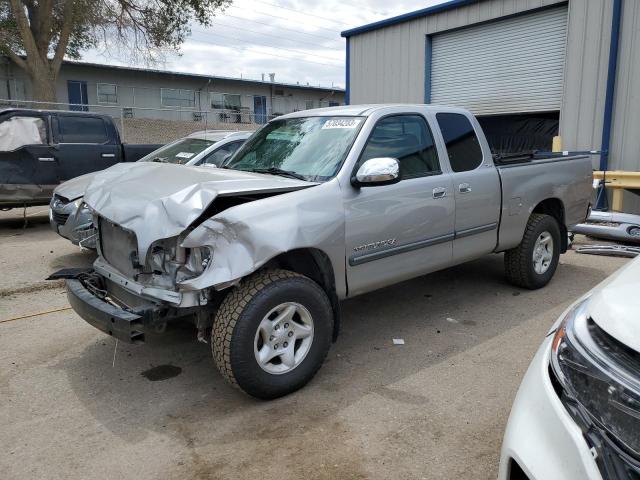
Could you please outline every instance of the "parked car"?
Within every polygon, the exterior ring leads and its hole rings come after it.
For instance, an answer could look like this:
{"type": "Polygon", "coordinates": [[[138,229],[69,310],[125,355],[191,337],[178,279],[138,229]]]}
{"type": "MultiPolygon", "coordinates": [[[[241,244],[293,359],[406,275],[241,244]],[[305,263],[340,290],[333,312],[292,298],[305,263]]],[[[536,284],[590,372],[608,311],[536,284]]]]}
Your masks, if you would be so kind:
{"type": "Polygon", "coordinates": [[[102,170],[120,162],[133,162],[156,149],[160,145],[135,145],[123,144],[112,118],[108,115],[86,112],[19,109],[0,110],[0,209],[49,204],[54,188],[62,182],[86,173],[102,170]]]}
{"type": "Polygon", "coordinates": [[[84,320],[124,342],[141,343],[149,331],[162,331],[170,319],[193,320],[201,340],[209,330],[214,359],[224,378],[250,395],[262,398],[275,398],[304,386],[320,367],[339,329],[341,300],[495,252],[505,252],[506,278],[523,288],[541,288],[551,280],[567,242],[567,227],[585,220],[591,193],[591,163],[588,157],[540,158],[526,156],[496,165],[476,118],[464,109],[418,105],[391,106],[348,106],[292,113],[270,121],[251,137],[222,168],[210,169],[146,162],[114,167],[97,175],[85,193],[85,201],[95,218],[99,234],[98,257],[90,271],[64,272],[70,304],[84,320]]]}
{"type": "MultiPolygon", "coordinates": [[[[235,131],[213,130],[193,133],[186,137],[159,148],[141,158],[140,162],[153,162],[172,163],[180,165],[199,165],[217,167],[240,147],[252,133],[251,131],[235,131]]],[[[52,229],[75,244],[88,248],[95,249],[96,231],[93,224],[91,212],[87,209],[83,202],[84,191],[94,178],[97,172],[93,172],[68,181],[56,187],[50,205],[49,216],[52,229]]]]}
{"type": "Polygon", "coordinates": [[[540,347],[525,376],[516,397],[507,426],[502,448],[499,480],[602,480],[640,479],[640,325],[637,318],[640,307],[640,257],[631,262],[577,301],[560,317],[540,347]]]}

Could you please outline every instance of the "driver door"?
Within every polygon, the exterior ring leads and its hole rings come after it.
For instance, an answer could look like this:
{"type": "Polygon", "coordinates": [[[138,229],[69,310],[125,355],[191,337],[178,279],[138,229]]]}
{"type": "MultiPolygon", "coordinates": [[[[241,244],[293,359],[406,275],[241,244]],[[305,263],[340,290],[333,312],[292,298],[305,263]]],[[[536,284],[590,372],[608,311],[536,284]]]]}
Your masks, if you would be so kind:
{"type": "Polygon", "coordinates": [[[362,293],[423,274],[449,265],[452,259],[452,243],[454,235],[454,199],[450,174],[443,172],[431,130],[425,118],[418,114],[388,116],[378,121],[369,138],[356,168],[371,158],[389,157],[398,159],[400,166],[400,181],[394,184],[355,188],[345,196],[347,276],[350,296],[362,293]]]}

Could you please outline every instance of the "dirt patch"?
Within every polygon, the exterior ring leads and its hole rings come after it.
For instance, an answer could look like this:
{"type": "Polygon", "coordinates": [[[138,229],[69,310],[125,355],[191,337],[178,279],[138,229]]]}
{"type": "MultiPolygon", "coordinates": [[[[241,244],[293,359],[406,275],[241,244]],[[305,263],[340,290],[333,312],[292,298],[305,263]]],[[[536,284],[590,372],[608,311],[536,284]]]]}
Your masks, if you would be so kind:
{"type": "Polygon", "coordinates": [[[26,294],[36,292],[43,290],[47,290],[64,289],[64,280],[53,280],[51,281],[43,281],[24,286],[12,288],[4,288],[0,289],[0,298],[8,297],[13,295],[26,294]]]}

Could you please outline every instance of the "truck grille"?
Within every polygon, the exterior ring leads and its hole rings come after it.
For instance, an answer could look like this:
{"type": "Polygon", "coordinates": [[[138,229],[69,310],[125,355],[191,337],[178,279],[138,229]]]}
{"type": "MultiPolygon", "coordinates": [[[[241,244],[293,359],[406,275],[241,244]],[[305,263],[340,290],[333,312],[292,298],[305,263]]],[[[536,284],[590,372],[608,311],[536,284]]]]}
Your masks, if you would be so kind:
{"type": "Polygon", "coordinates": [[[102,255],[108,263],[129,278],[133,278],[139,271],[133,266],[138,264],[137,255],[137,240],[135,234],[103,218],[99,218],[99,232],[100,248],[102,255]]]}

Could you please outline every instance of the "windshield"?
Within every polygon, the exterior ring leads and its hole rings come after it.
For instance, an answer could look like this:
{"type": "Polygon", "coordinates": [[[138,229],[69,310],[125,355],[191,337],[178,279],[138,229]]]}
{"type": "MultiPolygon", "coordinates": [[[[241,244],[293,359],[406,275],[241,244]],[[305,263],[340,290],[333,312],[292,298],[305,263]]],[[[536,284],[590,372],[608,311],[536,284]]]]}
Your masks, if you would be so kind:
{"type": "Polygon", "coordinates": [[[141,158],[139,161],[153,161],[165,163],[181,164],[185,164],[197,155],[215,143],[214,141],[195,138],[184,138],[160,148],[141,158]]]}
{"type": "Polygon", "coordinates": [[[239,151],[225,164],[225,168],[249,171],[259,171],[272,170],[268,173],[278,174],[277,170],[286,171],[304,178],[309,181],[326,181],[336,174],[348,152],[364,120],[360,117],[305,117],[289,119],[274,120],[255,133],[239,151]]]}

